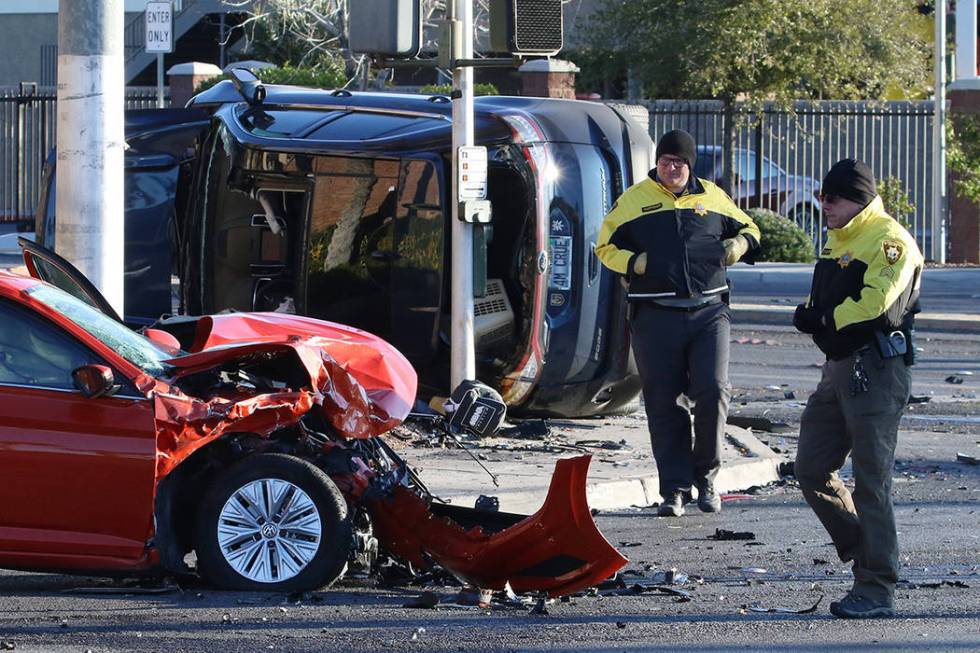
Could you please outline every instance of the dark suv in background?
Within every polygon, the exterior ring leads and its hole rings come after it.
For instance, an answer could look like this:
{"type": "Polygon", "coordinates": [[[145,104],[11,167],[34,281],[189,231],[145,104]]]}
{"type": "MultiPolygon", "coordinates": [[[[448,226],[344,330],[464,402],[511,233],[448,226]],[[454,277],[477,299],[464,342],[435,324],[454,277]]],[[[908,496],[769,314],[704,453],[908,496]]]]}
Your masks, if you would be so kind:
{"type": "MultiPolygon", "coordinates": [[[[195,97],[186,109],[132,116],[127,159],[127,320],[141,321],[171,310],[162,297],[140,298],[145,288],[170,278],[170,254],[178,262],[182,302],[187,313],[211,313],[227,309],[293,312],[357,326],[385,338],[407,355],[418,371],[423,394],[445,393],[449,375],[451,105],[449,98],[266,86],[264,100],[248,102],[228,80],[195,97]],[[140,186],[145,176],[160,179],[170,194],[151,201],[155,218],[149,219],[140,186]]],[[[593,252],[603,216],[622,191],[648,172],[653,145],[644,130],[621,109],[588,102],[532,98],[485,97],[476,99],[476,140],[489,149],[489,196],[494,214],[477,251],[475,321],[478,378],[498,388],[512,407],[529,414],[576,416],[622,411],[636,401],[640,385],[630,353],[623,289],[593,252]]],[[[53,231],[51,212],[41,213],[38,235],[49,248],[53,231]]]]}

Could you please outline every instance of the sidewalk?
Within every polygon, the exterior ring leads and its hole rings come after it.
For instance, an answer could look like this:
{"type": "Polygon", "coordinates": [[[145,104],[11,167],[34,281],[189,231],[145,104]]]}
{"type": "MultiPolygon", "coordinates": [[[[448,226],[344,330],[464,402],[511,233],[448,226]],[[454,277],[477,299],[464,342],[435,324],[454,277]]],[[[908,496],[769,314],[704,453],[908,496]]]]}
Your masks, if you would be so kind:
{"type": "MultiPolygon", "coordinates": [[[[752,266],[740,263],[729,268],[728,273],[733,289],[733,319],[738,323],[749,323],[791,326],[795,306],[804,301],[809,291],[813,268],[813,264],[761,263],[752,266]]],[[[921,301],[923,312],[916,316],[916,329],[980,334],[980,266],[967,267],[928,267],[923,271],[921,301]]]]}
{"type": "MultiPolygon", "coordinates": [[[[792,322],[796,304],[780,304],[746,303],[737,301],[732,304],[732,319],[738,324],[766,324],[792,326],[792,322]]],[[[980,313],[960,313],[923,311],[915,316],[915,327],[917,331],[928,330],[980,334],[980,313]]],[[[806,297],[800,297],[799,302],[803,301],[806,297]]]]}
{"type": "MultiPolygon", "coordinates": [[[[590,508],[611,509],[649,505],[660,502],[656,467],[652,456],[645,415],[640,412],[632,415],[590,420],[549,420],[552,433],[546,440],[507,438],[495,438],[465,443],[470,450],[498,479],[499,487],[495,487],[488,474],[465,452],[454,446],[447,448],[425,448],[403,444],[398,447],[399,454],[416,469],[433,494],[456,505],[472,507],[480,495],[497,496],[502,511],[530,514],[542,507],[556,460],[591,453],[593,457],[589,472],[587,493],[590,508]]],[[[778,464],[783,460],[746,430],[729,425],[716,487],[722,493],[732,493],[778,480],[778,464]]]]}

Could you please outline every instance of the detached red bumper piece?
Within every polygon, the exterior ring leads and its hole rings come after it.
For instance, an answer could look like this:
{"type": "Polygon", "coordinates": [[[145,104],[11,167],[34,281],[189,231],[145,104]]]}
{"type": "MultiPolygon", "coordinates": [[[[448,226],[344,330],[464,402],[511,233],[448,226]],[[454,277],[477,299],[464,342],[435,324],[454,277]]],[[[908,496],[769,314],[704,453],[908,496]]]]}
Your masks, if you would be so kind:
{"type": "Polygon", "coordinates": [[[422,570],[434,561],[464,581],[481,588],[502,589],[508,581],[515,592],[544,591],[553,597],[568,594],[600,583],[625,565],[627,561],[600,533],[592,517],[586,498],[586,480],[591,455],[557,461],[546,499],[541,509],[529,516],[429,503],[410,488],[400,485],[390,498],[379,500],[370,506],[376,537],[388,550],[422,570]]]}

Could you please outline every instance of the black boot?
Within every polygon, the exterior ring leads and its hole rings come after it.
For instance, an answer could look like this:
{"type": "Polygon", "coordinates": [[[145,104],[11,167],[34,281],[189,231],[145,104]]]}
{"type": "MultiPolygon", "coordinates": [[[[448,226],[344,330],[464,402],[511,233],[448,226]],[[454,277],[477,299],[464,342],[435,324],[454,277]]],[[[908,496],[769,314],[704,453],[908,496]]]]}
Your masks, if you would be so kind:
{"type": "Polygon", "coordinates": [[[676,517],[684,515],[684,494],[679,491],[675,491],[668,494],[659,506],[658,511],[658,516],[672,516],[676,517]]]}
{"type": "Polygon", "coordinates": [[[698,507],[702,512],[711,513],[716,513],[721,511],[722,504],[720,496],[711,483],[706,483],[702,484],[698,484],[698,507]]]}

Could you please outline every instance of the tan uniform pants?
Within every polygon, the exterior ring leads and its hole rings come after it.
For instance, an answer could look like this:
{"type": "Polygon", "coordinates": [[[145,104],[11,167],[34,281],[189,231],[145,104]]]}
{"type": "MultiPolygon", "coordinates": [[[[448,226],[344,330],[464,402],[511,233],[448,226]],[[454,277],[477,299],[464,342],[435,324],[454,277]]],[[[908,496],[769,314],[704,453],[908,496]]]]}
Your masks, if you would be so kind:
{"type": "Polygon", "coordinates": [[[901,356],[882,360],[873,346],[862,354],[855,354],[845,360],[825,362],[820,382],[808,401],[802,417],[795,472],[805,498],[831,536],[841,560],[854,560],[854,593],[881,602],[891,602],[898,577],[898,546],[891,496],[892,474],[899,421],[909,396],[911,375],[901,356]],[[859,355],[867,375],[867,391],[851,396],[851,382],[854,358],[859,355]],[[845,488],[837,473],[844,463],[849,452],[851,456],[855,488],[853,495],[845,488]]]}

